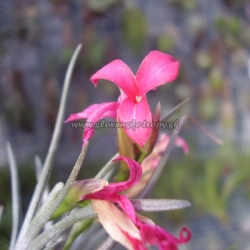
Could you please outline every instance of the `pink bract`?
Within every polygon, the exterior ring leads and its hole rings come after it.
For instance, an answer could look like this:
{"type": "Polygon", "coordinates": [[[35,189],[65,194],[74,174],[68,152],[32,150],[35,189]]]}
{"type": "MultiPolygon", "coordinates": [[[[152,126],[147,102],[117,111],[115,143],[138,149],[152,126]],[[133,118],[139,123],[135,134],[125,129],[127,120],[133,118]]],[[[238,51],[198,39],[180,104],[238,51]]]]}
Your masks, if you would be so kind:
{"type": "MultiPolygon", "coordinates": [[[[176,250],[179,244],[188,242],[192,236],[190,232],[186,227],[181,230],[179,238],[175,237],[160,227],[141,219],[141,216],[137,215],[132,204],[128,198],[124,195],[118,194],[136,185],[140,181],[142,174],[142,170],[140,164],[133,160],[123,157],[119,157],[114,160],[115,161],[121,160],[126,162],[130,170],[130,176],[128,181],[116,183],[111,183],[108,185],[103,187],[103,189],[84,196],[81,199],[90,199],[99,201],[99,206],[96,212],[100,215],[100,220],[113,238],[124,245],[132,245],[133,249],[146,250],[146,244],[155,245],[159,247],[159,249],[170,250],[176,250]],[[111,205],[111,203],[107,203],[103,204],[103,208],[108,206],[118,216],[125,222],[119,225],[115,220],[109,216],[110,212],[106,208],[100,209],[102,199],[103,200],[118,204],[124,214],[124,216],[117,211],[117,207],[111,205]],[[129,230],[124,230],[125,226],[131,224],[132,222],[140,232],[140,236],[139,238],[134,227],[129,230]],[[111,230],[110,224],[115,224],[115,227],[118,227],[116,231],[111,230]]],[[[127,248],[131,250],[131,247],[127,248]]]]}

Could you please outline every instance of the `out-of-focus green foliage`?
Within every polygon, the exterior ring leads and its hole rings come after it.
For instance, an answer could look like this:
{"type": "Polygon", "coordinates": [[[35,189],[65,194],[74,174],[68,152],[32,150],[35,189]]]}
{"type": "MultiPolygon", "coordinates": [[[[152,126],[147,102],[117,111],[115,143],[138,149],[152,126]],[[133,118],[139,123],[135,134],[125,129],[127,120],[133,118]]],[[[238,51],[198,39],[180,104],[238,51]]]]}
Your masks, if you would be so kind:
{"type": "Polygon", "coordinates": [[[184,8],[182,9],[186,10],[190,11],[195,9],[197,5],[197,0],[170,0],[169,2],[173,5],[179,8],[184,8]]]}
{"type": "Polygon", "coordinates": [[[198,66],[203,69],[207,69],[211,67],[213,62],[212,63],[212,59],[210,55],[206,51],[200,50],[202,51],[198,51],[195,57],[195,61],[197,65],[198,66]]]}
{"type": "Polygon", "coordinates": [[[147,33],[148,35],[147,26],[147,21],[145,15],[139,8],[134,7],[132,8],[126,8],[124,11],[122,18],[122,28],[124,40],[127,44],[133,51],[138,52],[142,50],[147,40],[147,33]]]}
{"type": "Polygon", "coordinates": [[[250,43],[250,29],[249,25],[246,25],[244,28],[244,32],[241,34],[244,41],[249,47],[250,43]]]}
{"type": "Polygon", "coordinates": [[[232,18],[234,17],[229,18],[221,16],[222,17],[218,17],[215,21],[215,26],[218,30],[224,34],[230,33],[229,34],[235,37],[239,37],[240,36],[241,28],[241,20],[237,17],[232,18]]]}
{"type": "Polygon", "coordinates": [[[230,130],[232,131],[234,129],[236,121],[235,116],[235,112],[234,107],[232,103],[227,101],[224,101],[221,106],[221,111],[220,121],[223,129],[230,130]]]}
{"type": "Polygon", "coordinates": [[[185,84],[183,83],[181,84],[180,84],[176,86],[175,87],[175,95],[178,99],[183,100],[190,98],[191,99],[193,92],[192,94],[192,90],[185,84]]]}
{"type": "Polygon", "coordinates": [[[213,67],[210,72],[209,77],[209,81],[211,88],[214,93],[220,93],[222,91],[223,87],[223,83],[224,79],[223,78],[223,74],[221,68],[217,67],[213,67]]]}
{"type": "Polygon", "coordinates": [[[19,95],[13,95],[5,102],[4,106],[6,117],[7,118],[9,123],[16,127],[25,131],[32,131],[33,129],[34,110],[33,107],[28,104],[23,102],[19,95]]]}
{"type": "Polygon", "coordinates": [[[104,58],[106,54],[107,45],[105,41],[103,41],[97,40],[95,35],[90,33],[90,37],[88,38],[85,50],[85,55],[83,58],[83,62],[84,70],[88,71],[92,70],[91,71],[98,69],[102,64],[104,60],[104,58]]]}
{"type": "Polygon", "coordinates": [[[102,62],[104,57],[106,48],[106,44],[105,43],[100,41],[95,41],[97,42],[93,43],[88,52],[87,56],[89,64],[94,67],[98,67],[102,62]]]}
{"type": "Polygon", "coordinates": [[[73,53],[74,52],[72,48],[70,47],[65,47],[62,54],[62,58],[65,65],[66,65],[68,64],[73,53]]]}
{"type": "Polygon", "coordinates": [[[157,46],[158,50],[163,51],[161,52],[166,52],[166,53],[172,50],[175,46],[175,40],[172,36],[165,34],[161,34],[163,35],[159,36],[157,43],[157,46]]]}
{"type": "Polygon", "coordinates": [[[120,2],[120,0],[88,0],[88,8],[93,11],[98,12],[104,12],[106,11],[111,7],[120,2]]]}
{"type": "Polygon", "coordinates": [[[8,241],[4,236],[0,235],[0,249],[3,250],[8,250],[9,241],[8,243],[8,241]]]}
{"type": "MultiPolygon", "coordinates": [[[[229,200],[236,192],[240,190],[250,194],[250,187],[249,182],[250,170],[249,165],[250,159],[250,155],[248,152],[244,153],[240,153],[229,147],[225,146],[216,154],[214,154],[208,159],[199,158],[199,156],[193,154],[188,157],[181,157],[178,159],[170,160],[165,169],[159,181],[160,183],[155,188],[155,195],[158,197],[172,198],[177,196],[181,198],[184,197],[188,197],[192,202],[192,206],[196,211],[198,213],[207,213],[212,215],[222,222],[222,224],[228,224],[230,219],[228,215],[228,204],[229,200]]],[[[169,218],[175,220],[180,216],[181,212],[176,214],[177,218],[169,218]]]]}
{"type": "Polygon", "coordinates": [[[232,17],[230,18],[221,16],[216,19],[214,23],[215,23],[215,27],[219,32],[220,36],[221,36],[223,41],[227,48],[232,49],[234,49],[240,47],[239,41],[241,40],[242,26],[242,25],[241,21],[239,17],[232,17]]]}
{"type": "Polygon", "coordinates": [[[208,95],[203,96],[199,99],[198,106],[198,110],[200,118],[207,121],[215,119],[218,113],[218,103],[216,99],[210,94],[206,94],[208,95]]]}
{"type": "Polygon", "coordinates": [[[8,249],[9,241],[9,237],[11,229],[11,206],[9,198],[10,198],[9,176],[9,172],[4,169],[0,169],[0,189],[1,191],[0,204],[3,205],[3,213],[1,218],[0,229],[0,249],[6,250],[8,249]]]}

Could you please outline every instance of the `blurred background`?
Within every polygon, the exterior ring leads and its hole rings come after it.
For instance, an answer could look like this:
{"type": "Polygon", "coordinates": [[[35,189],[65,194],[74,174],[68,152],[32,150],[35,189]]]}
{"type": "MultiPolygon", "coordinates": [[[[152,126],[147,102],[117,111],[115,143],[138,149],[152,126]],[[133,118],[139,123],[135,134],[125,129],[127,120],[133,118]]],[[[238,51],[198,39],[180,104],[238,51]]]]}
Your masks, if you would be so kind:
{"type": "MultiPolygon", "coordinates": [[[[27,0],[0,1],[0,204],[4,206],[3,218],[0,227],[0,249],[7,249],[11,226],[11,202],[9,174],[6,150],[6,140],[11,141],[19,168],[23,207],[25,212],[35,184],[34,163],[34,156],[38,155],[44,160],[52,134],[60,98],[65,72],[71,56],[77,45],[81,43],[83,47],[73,74],[68,100],[65,119],[72,113],[79,112],[91,104],[96,103],[115,101],[119,94],[118,88],[112,83],[100,83],[96,89],[89,79],[98,69],[118,57],[128,64],[135,74],[143,58],[152,50],[158,50],[170,54],[181,62],[180,74],[175,82],[160,87],[155,91],[149,92],[148,99],[152,110],[155,110],[157,102],[161,102],[163,115],[184,100],[190,97],[190,102],[175,117],[179,118],[184,114],[191,114],[209,131],[224,141],[224,146],[217,145],[193,125],[187,122],[181,133],[190,146],[189,155],[183,155],[182,149],[175,149],[151,197],[160,198],[186,199],[192,201],[192,207],[183,211],[154,214],[148,216],[173,233],[177,233],[182,225],[187,225],[193,233],[193,238],[190,244],[181,248],[197,250],[250,249],[250,153],[250,78],[250,2],[245,0],[61,0],[31,1],[27,0]]],[[[71,170],[81,149],[82,137],[82,129],[72,129],[70,124],[64,124],[63,130],[51,180],[51,185],[59,181],[65,181],[71,170]]],[[[96,132],[91,141],[86,160],[79,178],[91,178],[117,151],[116,138],[116,130],[104,129],[96,132]]]]}

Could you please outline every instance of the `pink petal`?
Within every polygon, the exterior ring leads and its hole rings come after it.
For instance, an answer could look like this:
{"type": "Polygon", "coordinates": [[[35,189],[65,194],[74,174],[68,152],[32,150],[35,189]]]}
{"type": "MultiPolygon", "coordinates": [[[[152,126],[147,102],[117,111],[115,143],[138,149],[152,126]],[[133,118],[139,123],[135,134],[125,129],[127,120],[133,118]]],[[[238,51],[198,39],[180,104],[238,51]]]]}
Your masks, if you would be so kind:
{"type": "Polygon", "coordinates": [[[138,220],[137,225],[139,227],[143,241],[144,241],[152,245],[155,245],[160,246],[160,249],[169,250],[177,250],[179,244],[187,243],[191,238],[191,233],[188,229],[184,227],[181,231],[179,235],[179,238],[177,238],[157,225],[153,225],[145,223],[143,223],[138,220]]]}
{"type": "Polygon", "coordinates": [[[128,196],[122,195],[117,195],[112,197],[112,201],[118,204],[127,216],[135,223],[136,223],[136,215],[135,210],[131,202],[127,197],[128,196]]]}
{"type": "Polygon", "coordinates": [[[94,198],[101,197],[103,194],[103,197],[101,198],[105,199],[109,198],[111,195],[119,193],[128,189],[133,186],[134,186],[139,183],[140,180],[142,175],[142,169],[140,164],[134,160],[121,156],[116,158],[112,161],[119,161],[121,160],[126,162],[130,170],[130,175],[128,180],[126,181],[115,183],[111,183],[107,186],[104,187],[104,189],[87,196],[85,197],[96,197],[94,198]]]}
{"type": "Polygon", "coordinates": [[[186,141],[181,137],[177,137],[175,143],[175,145],[181,147],[186,155],[187,153],[188,155],[189,149],[189,147],[186,141]]]}
{"type": "Polygon", "coordinates": [[[138,103],[134,103],[130,98],[126,98],[121,104],[117,112],[119,122],[124,122],[130,126],[132,127],[130,128],[126,127],[125,131],[128,136],[136,143],[142,147],[144,147],[145,144],[151,132],[151,126],[147,127],[145,124],[152,124],[152,116],[149,105],[148,104],[146,98],[144,98],[138,103]]]}
{"type": "Polygon", "coordinates": [[[92,105],[91,105],[85,109],[81,112],[75,114],[71,114],[70,116],[65,122],[73,121],[74,120],[87,118],[101,106],[99,105],[103,105],[101,104],[94,104],[92,105]]]}
{"type": "Polygon", "coordinates": [[[140,180],[142,175],[142,169],[140,165],[140,164],[133,160],[121,156],[113,160],[113,161],[117,161],[121,160],[126,162],[130,170],[130,176],[128,181],[121,182],[117,183],[111,183],[107,186],[106,186],[101,190],[88,195],[82,197],[82,199],[95,199],[110,200],[114,202],[118,203],[123,210],[130,219],[135,222],[135,212],[133,206],[126,196],[120,195],[117,194],[121,192],[122,192],[139,183],[140,180]]]}
{"type": "Polygon", "coordinates": [[[110,63],[98,71],[92,76],[90,80],[91,80],[96,87],[97,84],[99,79],[103,79],[108,80],[112,82],[118,86],[119,88],[123,90],[125,94],[133,100],[135,100],[135,97],[140,95],[139,94],[138,87],[133,74],[129,67],[122,61],[120,60],[115,60],[110,63]]]}
{"type": "Polygon", "coordinates": [[[140,96],[144,96],[148,91],[153,89],[162,84],[175,80],[178,74],[179,68],[179,62],[171,56],[158,51],[152,51],[145,57],[140,66],[137,72],[136,76],[136,80],[138,83],[139,90],[140,96]]]}
{"type": "Polygon", "coordinates": [[[117,183],[112,183],[107,186],[104,186],[102,190],[97,191],[91,194],[86,195],[81,199],[89,199],[106,200],[111,202],[92,201],[93,207],[97,213],[101,222],[107,231],[115,240],[119,242],[128,249],[133,249],[144,250],[146,243],[157,246],[163,250],[177,250],[179,244],[188,242],[192,236],[190,232],[186,227],[181,230],[179,238],[175,237],[160,227],[151,222],[148,224],[144,217],[141,222],[141,217],[136,215],[133,205],[127,197],[118,193],[123,191],[137,184],[142,176],[142,170],[140,164],[133,160],[120,156],[113,161],[123,160],[127,163],[131,173],[128,181],[117,183]],[[123,211],[119,210],[113,203],[117,203],[123,211]],[[139,228],[140,235],[138,235],[138,230],[139,228]]]}
{"type": "Polygon", "coordinates": [[[114,161],[125,161],[127,164],[129,168],[130,172],[129,180],[127,181],[116,183],[110,183],[109,187],[114,187],[116,188],[116,192],[120,192],[124,191],[133,186],[134,186],[139,183],[140,180],[142,175],[142,169],[140,164],[134,160],[121,156],[113,160],[114,161]]]}
{"type": "MultiPolygon", "coordinates": [[[[99,108],[94,111],[88,118],[86,122],[86,124],[93,124],[97,123],[100,119],[107,117],[111,114],[117,113],[116,112],[120,104],[116,102],[111,102],[113,103],[109,103],[99,104],[99,108]]],[[[84,129],[83,138],[83,142],[86,143],[93,135],[94,131],[94,127],[90,126],[84,129]]]]}
{"type": "MultiPolygon", "coordinates": [[[[71,114],[67,120],[66,119],[65,123],[68,122],[80,119],[83,119],[88,118],[101,107],[106,104],[109,104],[107,103],[104,103],[100,104],[95,104],[91,105],[85,109],[81,112],[75,114],[71,114]]],[[[116,111],[110,110],[109,110],[105,113],[105,117],[110,117],[115,119],[116,117],[116,111]]]]}
{"type": "Polygon", "coordinates": [[[103,226],[110,236],[125,247],[132,250],[134,249],[132,244],[130,240],[130,238],[134,239],[141,240],[140,232],[133,222],[119,209],[111,202],[107,201],[99,200],[93,200],[92,202],[93,210],[98,213],[98,217],[103,226]]]}

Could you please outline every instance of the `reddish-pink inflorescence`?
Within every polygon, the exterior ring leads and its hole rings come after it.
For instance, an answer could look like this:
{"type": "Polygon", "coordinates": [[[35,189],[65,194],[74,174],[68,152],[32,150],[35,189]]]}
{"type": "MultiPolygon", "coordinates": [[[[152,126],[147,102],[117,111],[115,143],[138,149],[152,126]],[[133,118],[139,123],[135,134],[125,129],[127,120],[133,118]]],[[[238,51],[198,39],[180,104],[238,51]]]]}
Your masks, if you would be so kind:
{"type": "Polygon", "coordinates": [[[136,214],[133,206],[129,199],[124,195],[120,193],[139,183],[142,176],[142,169],[139,163],[133,160],[123,157],[118,157],[113,161],[125,161],[130,169],[130,176],[127,181],[116,183],[111,183],[103,187],[103,189],[84,196],[82,198],[83,200],[88,199],[94,200],[93,207],[98,214],[100,221],[106,229],[109,235],[129,249],[146,249],[146,244],[159,246],[159,249],[170,250],[178,249],[178,245],[189,241],[191,237],[190,231],[184,227],[180,233],[179,238],[177,238],[154,223],[149,223],[146,218],[142,220],[140,216],[136,214]],[[117,205],[122,209],[117,212],[118,207],[112,205],[112,203],[117,205]],[[112,209],[113,211],[113,217],[109,215],[112,209]],[[133,225],[130,230],[127,225],[133,225]],[[118,223],[119,219],[123,221],[123,223],[118,223]],[[95,204],[95,200],[99,202],[95,204]],[[101,201],[105,201],[102,205],[101,201]],[[123,215],[119,214],[123,211],[123,215]],[[129,244],[132,248],[128,247],[129,244]]]}

